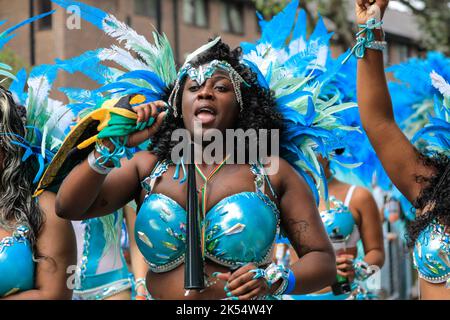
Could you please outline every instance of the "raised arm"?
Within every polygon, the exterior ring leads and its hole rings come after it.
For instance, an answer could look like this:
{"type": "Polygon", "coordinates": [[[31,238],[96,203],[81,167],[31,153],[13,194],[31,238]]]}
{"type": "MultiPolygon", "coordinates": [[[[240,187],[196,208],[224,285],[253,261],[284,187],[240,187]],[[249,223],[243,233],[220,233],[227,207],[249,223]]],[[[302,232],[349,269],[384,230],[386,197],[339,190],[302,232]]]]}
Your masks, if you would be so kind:
{"type": "MultiPolygon", "coordinates": [[[[432,169],[425,167],[419,157],[419,153],[402,132],[395,122],[384,70],[382,51],[366,49],[364,57],[358,60],[357,75],[357,97],[362,123],[371,143],[391,180],[404,195],[412,202],[417,198],[423,186],[417,182],[416,177],[421,176],[429,177],[433,174],[432,169]]],[[[375,10],[375,6],[367,8],[369,0],[356,0],[356,15],[358,24],[365,24],[375,10]]],[[[381,10],[382,17],[388,5],[389,0],[376,0],[376,4],[381,10]]],[[[376,40],[381,40],[381,33],[378,29],[374,31],[376,40]]]]}

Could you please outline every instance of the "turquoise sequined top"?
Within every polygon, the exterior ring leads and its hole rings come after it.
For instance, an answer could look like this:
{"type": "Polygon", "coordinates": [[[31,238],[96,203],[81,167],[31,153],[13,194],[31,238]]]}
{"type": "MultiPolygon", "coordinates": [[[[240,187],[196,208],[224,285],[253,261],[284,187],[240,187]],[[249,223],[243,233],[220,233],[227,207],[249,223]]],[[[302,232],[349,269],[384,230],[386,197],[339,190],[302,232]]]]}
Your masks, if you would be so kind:
{"type": "MultiPolygon", "coordinates": [[[[263,173],[263,168],[252,164],[251,170],[255,175],[256,192],[243,192],[232,195],[221,200],[207,212],[205,219],[205,257],[217,263],[232,268],[236,268],[251,261],[257,265],[263,265],[271,262],[274,241],[279,230],[279,211],[276,206],[264,192],[264,183],[267,178],[263,173]]],[[[186,246],[186,210],[175,201],[164,194],[150,192],[155,180],[167,170],[168,164],[163,162],[158,164],[150,176],[142,182],[148,193],[138,213],[135,228],[135,237],[138,246],[153,272],[165,272],[175,268],[183,263],[186,246]]]]}
{"type": "Polygon", "coordinates": [[[421,278],[429,282],[434,283],[450,282],[450,234],[445,231],[445,226],[435,221],[434,221],[421,232],[416,242],[413,254],[414,264],[421,278]]]}
{"type": "Polygon", "coordinates": [[[17,227],[12,236],[6,237],[0,240],[0,297],[4,297],[17,292],[29,290],[34,287],[34,282],[35,264],[33,260],[33,254],[30,242],[28,238],[29,228],[23,225],[17,227]]]}
{"type": "Polygon", "coordinates": [[[330,196],[330,201],[333,205],[333,208],[320,212],[320,215],[328,236],[331,237],[334,235],[341,235],[345,239],[346,247],[351,248],[356,247],[357,243],[360,239],[360,235],[358,227],[349,207],[352,196],[356,186],[351,186],[346,195],[344,202],[337,199],[333,196],[330,196]]]}

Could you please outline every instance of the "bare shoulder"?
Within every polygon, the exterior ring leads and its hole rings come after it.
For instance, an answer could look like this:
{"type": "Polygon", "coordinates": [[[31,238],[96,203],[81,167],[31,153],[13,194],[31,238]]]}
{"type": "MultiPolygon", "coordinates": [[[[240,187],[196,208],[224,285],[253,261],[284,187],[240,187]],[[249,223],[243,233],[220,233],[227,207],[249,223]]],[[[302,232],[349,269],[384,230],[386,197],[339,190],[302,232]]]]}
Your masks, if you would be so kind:
{"type": "Polygon", "coordinates": [[[55,205],[56,201],[56,194],[52,192],[48,191],[44,191],[38,198],[38,202],[41,213],[43,215],[44,225],[44,230],[52,230],[57,227],[71,226],[71,221],[61,218],[56,215],[55,205]]]}
{"type": "Polygon", "coordinates": [[[373,196],[371,192],[367,189],[363,187],[357,186],[354,191],[352,198],[352,202],[355,204],[365,204],[369,201],[375,201],[373,196]]]}
{"type": "Polygon", "coordinates": [[[273,184],[280,195],[284,193],[288,187],[299,187],[304,186],[306,188],[303,190],[308,190],[306,181],[303,178],[290,163],[286,160],[280,157],[276,156],[269,157],[270,163],[264,167],[267,171],[271,182],[273,184]]]}
{"type": "Polygon", "coordinates": [[[359,216],[358,221],[362,217],[378,216],[378,208],[375,199],[372,194],[369,190],[363,187],[356,187],[353,194],[351,202],[351,207],[355,208],[359,216]]]}

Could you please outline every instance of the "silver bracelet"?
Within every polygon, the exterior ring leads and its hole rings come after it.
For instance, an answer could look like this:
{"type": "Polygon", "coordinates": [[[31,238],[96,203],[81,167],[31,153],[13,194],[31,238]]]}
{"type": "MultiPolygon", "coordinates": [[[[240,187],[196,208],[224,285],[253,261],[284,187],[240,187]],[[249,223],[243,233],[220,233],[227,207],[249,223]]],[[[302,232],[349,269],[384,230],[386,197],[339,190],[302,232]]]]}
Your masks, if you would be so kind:
{"type": "Polygon", "coordinates": [[[264,278],[270,288],[276,282],[281,279],[282,282],[275,292],[271,295],[276,296],[283,294],[286,290],[288,286],[289,282],[289,269],[284,267],[283,265],[279,265],[272,263],[265,269],[258,268],[248,271],[255,274],[253,279],[264,278]]]}
{"type": "Polygon", "coordinates": [[[381,51],[385,50],[387,46],[387,42],[385,41],[373,41],[366,43],[365,47],[369,49],[377,50],[381,51]]]}
{"type": "Polygon", "coordinates": [[[107,167],[103,165],[98,164],[97,160],[94,153],[95,151],[93,150],[88,156],[88,163],[91,169],[98,173],[99,174],[103,175],[107,175],[113,168],[107,167]]]}

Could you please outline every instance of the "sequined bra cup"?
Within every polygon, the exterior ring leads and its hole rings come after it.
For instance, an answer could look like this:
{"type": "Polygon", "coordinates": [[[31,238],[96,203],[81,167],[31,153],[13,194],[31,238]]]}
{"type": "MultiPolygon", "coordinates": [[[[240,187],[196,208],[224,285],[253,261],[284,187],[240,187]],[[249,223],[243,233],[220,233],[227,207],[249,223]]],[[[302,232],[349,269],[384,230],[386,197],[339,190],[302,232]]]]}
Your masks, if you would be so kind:
{"type": "Polygon", "coordinates": [[[435,221],[426,227],[420,234],[415,244],[413,255],[414,260],[414,264],[421,278],[431,283],[441,283],[446,281],[450,288],[450,234],[445,231],[445,226],[435,221]]]}
{"type": "MultiPolygon", "coordinates": [[[[250,169],[255,175],[256,192],[243,192],[232,195],[221,200],[209,210],[204,219],[205,227],[205,256],[209,259],[224,266],[235,268],[247,263],[252,262],[260,266],[271,262],[274,241],[279,230],[279,211],[274,203],[264,192],[265,179],[275,197],[270,184],[261,167],[252,164],[250,169]]],[[[165,272],[173,269],[183,263],[186,246],[186,210],[175,201],[161,193],[151,193],[155,180],[167,171],[168,163],[158,163],[151,175],[141,183],[148,192],[138,213],[135,226],[135,238],[139,248],[153,272],[165,272]]]]}
{"type": "Polygon", "coordinates": [[[351,186],[348,191],[344,202],[343,202],[330,195],[330,201],[333,205],[333,208],[319,212],[327,233],[330,237],[334,234],[342,235],[346,241],[346,246],[349,248],[355,247],[357,242],[360,238],[358,227],[351,212],[348,207],[355,188],[355,186],[351,186]]]}
{"type": "Polygon", "coordinates": [[[6,237],[0,240],[0,297],[4,297],[20,291],[24,291],[32,289],[34,286],[34,280],[35,264],[33,260],[33,254],[30,242],[28,238],[29,228],[20,224],[16,229],[11,236],[6,237]]]}

